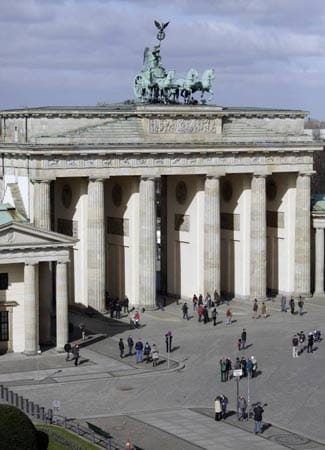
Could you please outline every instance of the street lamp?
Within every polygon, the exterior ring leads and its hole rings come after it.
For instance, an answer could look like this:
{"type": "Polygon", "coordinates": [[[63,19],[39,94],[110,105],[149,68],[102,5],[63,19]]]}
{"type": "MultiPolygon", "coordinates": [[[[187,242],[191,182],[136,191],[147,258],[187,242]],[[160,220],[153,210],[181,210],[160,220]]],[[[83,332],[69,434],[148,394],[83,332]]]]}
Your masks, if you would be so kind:
{"type": "Polygon", "coordinates": [[[39,376],[39,358],[41,354],[42,353],[40,349],[38,349],[37,354],[37,383],[39,384],[40,381],[39,376]]]}

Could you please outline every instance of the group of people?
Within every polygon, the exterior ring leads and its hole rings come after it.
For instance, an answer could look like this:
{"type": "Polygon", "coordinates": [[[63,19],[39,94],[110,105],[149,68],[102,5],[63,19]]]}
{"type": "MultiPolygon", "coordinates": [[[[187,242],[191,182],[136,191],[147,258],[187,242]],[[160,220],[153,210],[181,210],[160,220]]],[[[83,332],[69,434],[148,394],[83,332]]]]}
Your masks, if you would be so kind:
{"type": "MultiPolygon", "coordinates": [[[[304,313],[304,301],[302,296],[299,296],[297,303],[299,316],[302,316],[304,313]]],[[[296,305],[295,301],[293,297],[291,297],[289,302],[289,306],[291,314],[294,315],[296,314],[296,305]]],[[[281,298],[281,312],[287,312],[287,308],[286,303],[287,300],[285,296],[283,295],[281,298]]]]}
{"type": "Polygon", "coordinates": [[[234,362],[228,357],[224,357],[219,360],[220,370],[221,382],[226,382],[233,378],[233,370],[242,369],[242,377],[248,377],[253,378],[256,376],[257,368],[257,362],[256,358],[252,355],[249,359],[243,356],[241,357],[236,357],[234,362]]]}
{"type": "MultiPolygon", "coordinates": [[[[215,290],[213,300],[208,292],[204,299],[201,293],[198,297],[194,293],[192,300],[193,307],[193,311],[197,316],[199,322],[206,324],[211,321],[215,327],[217,325],[217,321],[218,315],[217,306],[219,306],[221,302],[221,298],[216,290],[215,290]]],[[[189,320],[189,307],[186,301],[182,306],[183,319],[189,320]]],[[[231,324],[232,322],[232,311],[230,307],[228,307],[226,313],[226,325],[231,324]]]]}
{"type": "Polygon", "coordinates": [[[315,342],[320,342],[321,340],[321,331],[316,329],[313,331],[308,333],[306,338],[306,334],[302,331],[299,332],[294,335],[292,339],[292,354],[293,358],[297,358],[301,354],[307,349],[307,353],[312,353],[313,351],[313,347],[315,342]]]}
{"type": "Polygon", "coordinates": [[[266,305],[264,301],[262,303],[260,307],[257,300],[255,297],[253,304],[253,313],[252,318],[254,319],[258,319],[261,317],[265,318],[265,320],[268,316],[267,309],[266,305]]]}
{"type": "Polygon", "coordinates": [[[119,345],[120,357],[122,358],[133,355],[133,349],[135,349],[136,364],[146,361],[146,363],[152,362],[154,367],[158,365],[159,358],[159,354],[158,349],[156,344],[152,344],[152,346],[146,341],[144,345],[140,336],[135,343],[131,334],[127,339],[128,353],[125,354],[125,345],[123,339],[124,338],[120,338],[118,345],[119,345]]]}
{"type": "Polygon", "coordinates": [[[127,296],[125,296],[123,300],[120,300],[119,297],[112,299],[106,293],[106,308],[109,310],[111,319],[112,318],[121,319],[121,317],[122,307],[124,313],[128,313],[129,311],[129,300],[127,296]]]}

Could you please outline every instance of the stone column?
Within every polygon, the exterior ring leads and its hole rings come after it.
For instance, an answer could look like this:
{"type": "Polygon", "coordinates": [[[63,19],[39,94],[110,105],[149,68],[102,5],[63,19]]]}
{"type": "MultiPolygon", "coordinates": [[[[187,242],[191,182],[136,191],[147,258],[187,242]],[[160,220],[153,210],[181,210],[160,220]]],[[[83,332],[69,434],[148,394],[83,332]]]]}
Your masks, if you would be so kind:
{"type": "Polygon", "coordinates": [[[104,179],[89,179],[88,190],[88,305],[101,312],[105,310],[105,229],[104,206],[104,179]]]}
{"type": "Polygon", "coordinates": [[[139,193],[139,211],[140,215],[139,220],[139,279],[139,305],[150,308],[156,307],[156,215],[155,192],[155,184],[154,177],[146,176],[142,176],[140,180],[139,193]]]}
{"type": "Polygon", "coordinates": [[[168,259],[167,250],[167,176],[161,176],[160,189],[160,219],[161,217],[160,226],[160,284],[161,282],[160,289],[162,294],[165,295],[167,294],[167,263],[168,259]]]}
{"type": "Polygon", "coordinates": [[[34,180],[34,223],[35,227],[43,229],[50,230],[51,226],[50,196],[50,180],[34,180]]]}
{"type": "Polygon", "coordinates": [[[68,341],[68,294],[67,271],[67,263],[65,260],[64,262],[58,261],[56,267],[56,349],[59,353],[64,351],[64,346],[68,341]]]}
{"type": "Polygon", "coordinates": [[[37,263],[25,263],[24,270],[24,312],[25,334],[25,348],[24,353],[27,355],[33,355],[37,353],[39,343],[38,342],[38,329],[37,331],[38,321],[37,317],[38,311],[37,297],[36,282],[36,277],[37,263]]]}
{"type": "Polygon", "coordinates": [[[266,296],[266,279],[267,275],[266,268],[267,261],[266,246],[266,174],[253,174],[251,185],[251,217],[250,244],[250,297],[253,299],[263,300],[266,296]]]}
{"type": "Polygon", "coordinates": [[[315,288],[314,297],[324,297],[324,228],[316,227],[315,244],[315,288]]]}
{"type": "Polygon", "coordinates": [[[215,290],[217,290],[220,296],[220,193],[220,181],[218,176],[206,176],[205,183],[204,226],[204,294],[209,292],[212,297],[215,290]]]}
{"type": "Polygon", "coordinates": [[[310,231],[310,197],[311,193],[310,188],[310,173],[299,173],[297,177],[296,188],[296,215],[295,238],[295,294],[310,297],[310,231]]]}

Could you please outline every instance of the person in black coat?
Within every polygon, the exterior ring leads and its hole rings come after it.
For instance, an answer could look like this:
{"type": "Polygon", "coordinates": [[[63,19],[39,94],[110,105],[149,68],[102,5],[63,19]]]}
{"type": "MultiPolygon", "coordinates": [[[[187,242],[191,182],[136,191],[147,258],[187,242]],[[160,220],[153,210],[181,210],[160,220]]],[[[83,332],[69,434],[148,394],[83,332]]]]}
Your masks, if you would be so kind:
{"type": "Polygon", "coordinates": [[[254,416],[254,432],[255,434],[260,433],[262,433],[262,424],[263,414],[264,410],[259,402],[258,402],[254,408],[253,410],[254,416]]]}
{"type": "Polygon", "coordinates": [[[313,352],[313,348],[314,340],[313,334],[311,331],[308,335],[307,346],[307,353],[309,353],[313,352]]]}
{"type": "Polygon", "coordinates": [[[120,338],[119,343],[120,357],[123,358],[124,356],[124,343],[122,338],[120,338]]]}

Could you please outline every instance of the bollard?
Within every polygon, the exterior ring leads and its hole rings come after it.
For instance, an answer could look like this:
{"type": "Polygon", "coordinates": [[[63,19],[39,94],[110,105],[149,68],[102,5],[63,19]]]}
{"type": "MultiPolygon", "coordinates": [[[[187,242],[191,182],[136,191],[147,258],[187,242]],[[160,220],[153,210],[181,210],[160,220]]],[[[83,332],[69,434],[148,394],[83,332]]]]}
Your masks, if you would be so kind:
{"type": "Polygon", "coordinates": [[[40,408],[38,404],[35,404],[34,407],[34,414],[36,418],[39,418],[40,412],[40,408]]]}
{"type": "Polygon", "coordinates": [[[24,413],[25,411],[28,415],[29,413],[29,401],[28,399],[24,399],[24,413]]]}
{"type": "Polygon", "coordinates": [[[24,408],[24,400],[23,396],[19,396],[18,401],[19,406],[18,406],[20,410],[21,408],[22,412],[24,408]]]}
{"type": "Polygon", "coordinates": [[[18,395],[19,394],[15,393],[13,395],[13,402],[14,406],[18,408],[18,395]]]}
{"type": "Polygon", "coordinates": [[[11,405],[13,405],[14,402],[13,399],[14,392],[10,390],[8,393],[8,400],[11,405]]]}
{"type": "Polygon", "coordinates": [[[8,389],[6,386],[4,389],[4,399],[7,403],[8,401],[8,389]]]}
{"type": "Polygon", "coordinates": [[[4,386],[2,385],[0,385],[0,396],[2,400],[4,397],[4,386]]]}
{"type": "Polygon", "coordinates": [[[40,419],[43,423],[45,420],[45,409],[44,407],[40,407],[40,419]]]}

